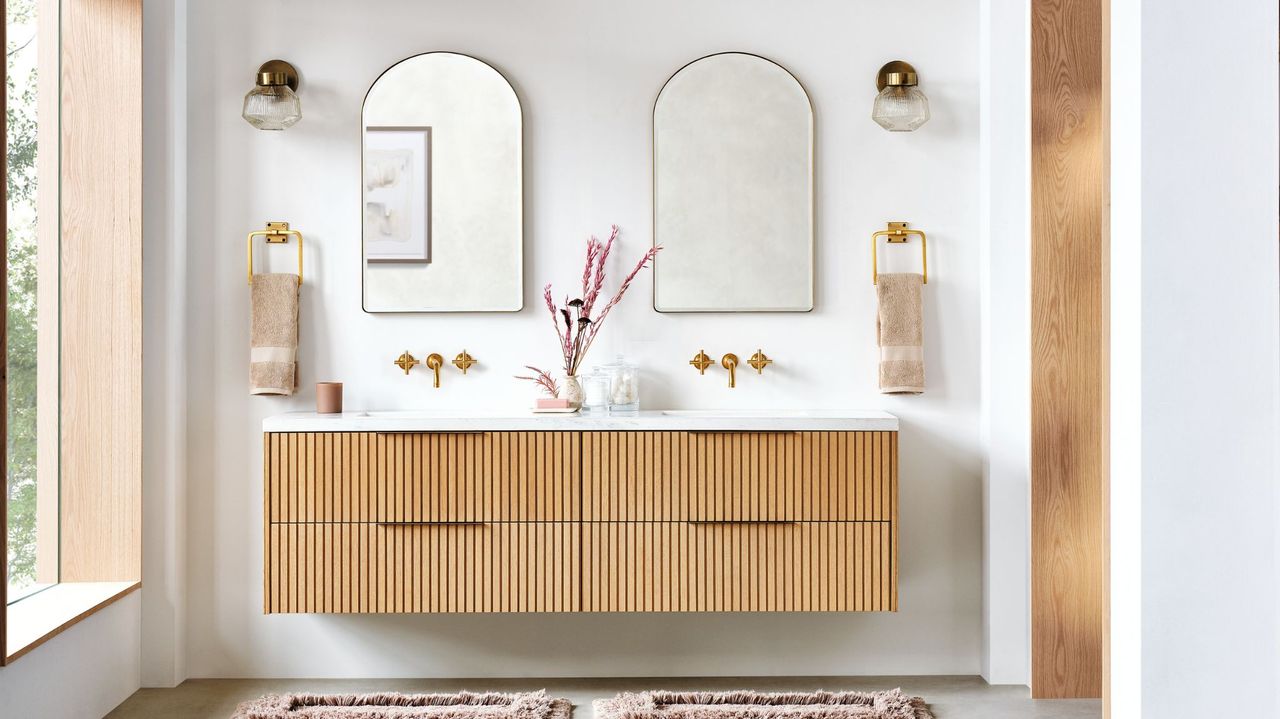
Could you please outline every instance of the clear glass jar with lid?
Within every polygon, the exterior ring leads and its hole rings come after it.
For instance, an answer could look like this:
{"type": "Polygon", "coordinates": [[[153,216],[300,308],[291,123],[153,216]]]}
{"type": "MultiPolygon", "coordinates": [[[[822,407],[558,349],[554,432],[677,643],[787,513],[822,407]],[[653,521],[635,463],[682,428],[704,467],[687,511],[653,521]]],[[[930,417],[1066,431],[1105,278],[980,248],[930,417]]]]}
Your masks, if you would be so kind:
{"type": "Polygon", "coordinates": [[[608,411],[610,391],[610,375],[598,367],[589,371],[584,375],[581,381],[584,397],[581,411],[585,413],[604,413],[608,411]]]}
{"type": "Polygon", "coordinates": [[[603,367],[609,379],[609,408],[611,413],[623,413],[638,412],[640,408],[639,370],[637,366],[628,362],[622,355],[618,355],[614,363],[603,367]]]}

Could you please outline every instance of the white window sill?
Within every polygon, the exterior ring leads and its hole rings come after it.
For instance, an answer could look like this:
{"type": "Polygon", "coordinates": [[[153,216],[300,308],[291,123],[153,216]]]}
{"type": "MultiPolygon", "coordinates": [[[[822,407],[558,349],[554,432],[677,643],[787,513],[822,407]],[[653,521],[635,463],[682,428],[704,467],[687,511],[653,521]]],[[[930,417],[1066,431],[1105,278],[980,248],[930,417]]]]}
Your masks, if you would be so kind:
{"type": "Polygon", "coordinates": [[[6,634],[6,662],[11,662],[64,630],[140,587],[140,582],[102,582],[60,583],[9,605],[7,609],[6,634]]]}

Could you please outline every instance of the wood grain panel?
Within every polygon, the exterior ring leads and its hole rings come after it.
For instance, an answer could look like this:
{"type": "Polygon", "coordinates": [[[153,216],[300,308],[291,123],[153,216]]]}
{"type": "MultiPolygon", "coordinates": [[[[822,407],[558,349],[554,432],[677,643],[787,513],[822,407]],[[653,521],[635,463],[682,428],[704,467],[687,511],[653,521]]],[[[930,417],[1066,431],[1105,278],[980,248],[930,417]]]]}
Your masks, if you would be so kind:
{"type": "Polygon", "coordinates": [[[62,4],[61,121],[61,277],[63,302],[61,308],[61,581],[132,581],[141,577],[141,425],[142,418],[141,343],[141,125],[142,12],[140,0],[64,0],[62,4]]]}
{"type": "Polygon", "coordinates": [[[624,431],[583,433],[583,516],[586,521],[842,521],[890,519],[896,488],[896,476],[889,461],[896,432],[741,432],[729,433],[624,431]]]}
{"type": "Polygon", "coordinates": [[[574,612],[580,607],[580,524],[520,522],[483,524],[272,523],[268,526],[265,613],[415,613],[574,612]]]}
{"type": "Polygon", "coordinates": [[[1105,609],[1105,499],[1107,478],[1107,201],[1107,119],[1106,0],[1032,0],[1032,240],[1031,244],[1032,382],[1031,510],[1032,532],[1032,696],[1039,698],[1097,697],[1101,695],[1105,609]]]}
{"type": "Polygon", "coordinates": [[[896,611],[896,554],[889,522],[791,522],[707,523],[685,522],[597,522],[584,524],[583,612],[825,612],[896,611]]]}
{"type": "Polygon", "coordinates": [[[573,521],[580,517],[580,438],[570,432],[495,432],[485,433],[272,433],[267,455],[267,510],[270,521],[339,522],[415,521],[573,521]]]}
{"type": "Polygon", "coordinates": [[[270,433],[264,436],[265,605],[266,612],[524,612],[547,611],[669,612],[722,611],[894,611],[897,605],[897,435],[891,432],[703,434],[678,432],[580,433],[504,433],[481,435],[383,435],[355,433],[270,433]],[[582,521],[585,483],[589,516],[690,517],[691,521],[582,521]],[[883,517],[874,521],[832,520],[846,515],[883,517]],[[818,517],[813,521],[777,520],[789,516],[818,517]]]}

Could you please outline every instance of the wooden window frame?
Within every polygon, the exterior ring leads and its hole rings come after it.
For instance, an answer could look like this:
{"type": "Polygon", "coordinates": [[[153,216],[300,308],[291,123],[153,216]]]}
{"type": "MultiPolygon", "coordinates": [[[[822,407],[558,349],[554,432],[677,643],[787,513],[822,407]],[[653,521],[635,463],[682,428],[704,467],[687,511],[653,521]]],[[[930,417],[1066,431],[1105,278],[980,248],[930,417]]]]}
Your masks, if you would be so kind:
{"type": "MultiPolygon", "coordinates": [[[[40,462],[54,462],[58,469],[58,571],[60,583],[111,582],[125,587],[66,616],[52,630],[10,654],[8,647],[7,492],[0,493],[0,550],[6,558],[0,576],[0,666],[10,661],[141,586],[142,245],[142,0],[49,0],[59,18],[56,75],[57,121],[49,129],[57,140],[56,159],[42,152],[57,183],[52,213],[60,257],[58,319],[59,402],[53,426],[62,437],[59,448],[40,462]]],[[[7,397],[7,374],[0,369],[0,397],[7,397]]],[[[0,311],[0,339],[7,340],[6,313],[0,311]]],[[[6,208],[0,206],[0,230],[7,228],[6,208]]],[[[0,266],[8,275],[7,253],[0,253],[0,266]]],[[[0,429],[7,433],[6,412],[0,412],[0,429]]],[[[0,293],[7,305],[7,283],[0,293]]]]}

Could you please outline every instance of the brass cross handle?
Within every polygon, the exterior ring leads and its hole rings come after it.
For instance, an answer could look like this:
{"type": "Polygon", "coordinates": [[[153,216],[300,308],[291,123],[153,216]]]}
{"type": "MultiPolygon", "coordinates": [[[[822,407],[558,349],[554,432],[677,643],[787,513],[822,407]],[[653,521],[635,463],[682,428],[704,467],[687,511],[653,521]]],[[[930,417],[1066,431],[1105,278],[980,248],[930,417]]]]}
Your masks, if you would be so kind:
{"type": "Polygon", "coordinates": [[[413,367],[421,363],[416,359],[406,350],[397,360],[395,360],[393,364],[399,367],[404,371],[405,375],[408,375],[413,367]]]}
{"type": "Polygon", "coordinates": [[[764,354],[759,348],[756,353],[748,360],[748,364],[760,374],[761,374],[765,366],[771,364],[773,361],[764,354]]]}
{"type": "Polygon", "coordinates": [[[440,388],[440,369],[444,362],[443,357],[437,353],[430,353],[426,359],[426,366],[432,370],[434,374],[433,387],[440,388]]]}
{"type": "Polygon", "coordinates": [[[465,349],[461,353],[456,356],[452,362],[457,367],[462,371],[465,375],[470,367],[478,363],[465,349]]]}
{"type": "Polygon", "coordinates": [[[713,364],[713,360],[705,353],[705,350],[700,350],[698,354],[688,363],[699,370],[700,375],[705,375],[705,370],[713,364]]]}

